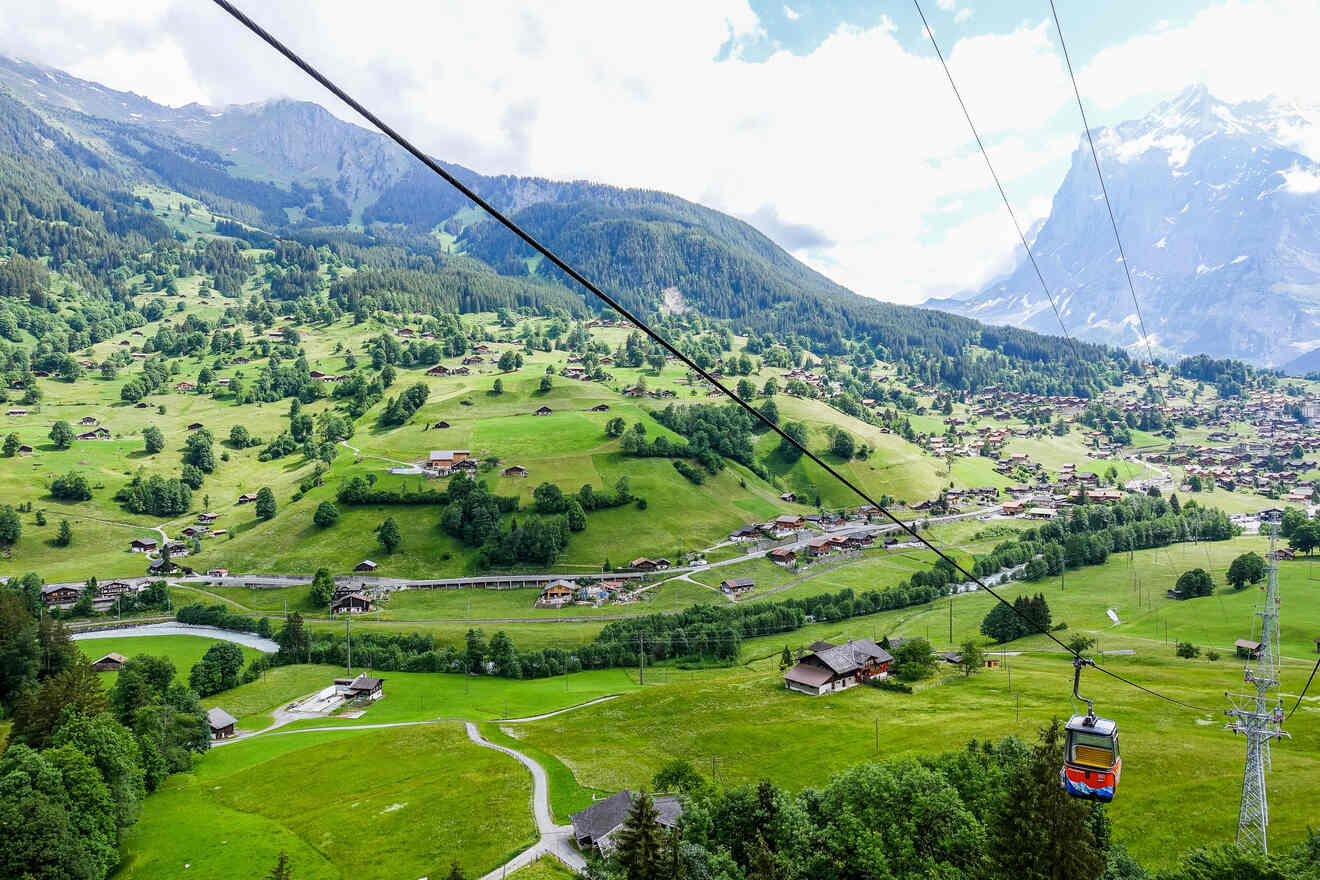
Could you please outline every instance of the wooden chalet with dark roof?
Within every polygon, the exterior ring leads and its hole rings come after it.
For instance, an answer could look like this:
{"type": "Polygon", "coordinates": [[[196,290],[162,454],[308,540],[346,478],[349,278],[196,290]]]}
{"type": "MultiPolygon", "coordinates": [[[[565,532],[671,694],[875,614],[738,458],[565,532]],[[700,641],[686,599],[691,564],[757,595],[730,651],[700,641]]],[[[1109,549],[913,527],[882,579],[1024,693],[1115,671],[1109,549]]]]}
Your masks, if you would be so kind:
{"type": "MultiPolygon", "coordinates": [[[[635,796],[630,790],[624,790],[594,803],[586,809],[570,816],[575,840],[582,851],[589,853],[594,850],[607,856],[617,848],[616,836],[633,809],[635,796]]],[[[673,831],[684,811],[679,797],[667,795],[651,796],[657,815],[656,824],[666,831],[673,831]]]]}
{"type": "Polygon", "coordinates": [[[333,600],[330,610],[332,617],[343,613],[356,614],[368,613],[376,609],[369,598],[363,593],[354,591],[338,596],[333,600]]]}
{"type": "Polygon", "coordinates": [[[83,591],[82,587],[70,585],[48,585],[41,588],[41,597],[43,604],[49,607],[59,606],[60,607],[72,605],[78,601],[83,591]]]}
{"type": "Polygon", "coordinates": [[[755,587],[755,580],[750,578],[730,578],[722,581],[720,585],[720,591],[727,595],[738,597],[751,590],[755,587]]]}
{"type": "Polygon", "coordinates": [[[383,697],[383,685],[384,679],[372,677],[363,673],[352,679],[344,678],[335,679],[334,684],[337,692],[349,700],[374,701],[383,697]]]}
{"type": "Polygon", "coordinates": [[[787,689],[810,695],[819,695],[848,688],[872,678],[887,677],[889,664],[893,662],[892,655],[873,641],[862,639],[835,646],[827,642],[818,642],[812,646],[812,652],[804,657],[791,669],[784,674],[785,685],[787,689]]]}

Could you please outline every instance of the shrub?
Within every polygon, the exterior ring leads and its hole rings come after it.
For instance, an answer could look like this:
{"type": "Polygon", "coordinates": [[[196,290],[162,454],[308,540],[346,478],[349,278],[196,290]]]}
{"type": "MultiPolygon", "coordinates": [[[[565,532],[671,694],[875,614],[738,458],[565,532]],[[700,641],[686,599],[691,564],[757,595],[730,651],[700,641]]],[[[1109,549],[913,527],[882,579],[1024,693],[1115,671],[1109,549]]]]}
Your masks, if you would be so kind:
{"type": "Polygon", "coordinates": [[[90,486],[86,478],[83,474],[71,471],[52,480],[50,488],[50,494],[57,499],[71,501],[91,500],[92,494],[90,486]]]}

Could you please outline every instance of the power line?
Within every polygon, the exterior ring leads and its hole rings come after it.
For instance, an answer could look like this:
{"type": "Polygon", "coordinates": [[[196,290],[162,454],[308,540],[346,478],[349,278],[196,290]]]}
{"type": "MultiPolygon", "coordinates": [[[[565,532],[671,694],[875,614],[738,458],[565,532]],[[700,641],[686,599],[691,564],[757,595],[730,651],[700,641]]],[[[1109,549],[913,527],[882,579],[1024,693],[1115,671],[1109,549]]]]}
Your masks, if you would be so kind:
{"type": "Polygon", "coordinates": [[[1151,363],[1155,360],[1149,334],[1147,332],[1132,278],[1129,265],[1125,255],[1112,206],[1107,191],[1091,130],[1088,122],[1055,5],[1053,0],[1049,0],[1051,10],[1072,85],[1097,174],[1128,285],[1151,363]]]}
{"type": "Polygon", "coordinates": [[[1316,664],[1313,668],[1307,682],[1293,707],[1288,713],[1285,720],[1290,719],[1302,702],[1308,691],[1311,684],[1315,677],[1318,669],[1320,671],[1320,658],[1318,658],[1316,664]]]}
{"type": "MultiPolygon", "coordinates": [[[[498,222],[718,390],[758,421],[798,449],[804,455],[873,508],[878,510],[898,528],[910,535],[970,581],[1012,610],[1019,618],[1076,657],[1081,655],[1048,631],[1038,626],[1019,610],[904,521],[876,502],[863,490],[728,388],[620,303],[590,281],[546,246],[460,181],[435,160],[418,148],[227,0],[215,0],[216,4],[372,124],[380,131],[438,175],[498,222]]],[[[1198,711],[1212,711],[1145,688],[1103,667],[1094,667],[1115,679],[1175,705],[1198,711]]],[[[1077,354],[1076,342],[1068,336],[1077,354]]]]}
{"type": "Polygon", "coordinates": [[[957,86],[921,7],[919,0],[913,0],[925,31],[939,60],[970,129],[1016,230],[1019,238],[1064,335],[1071,343],[1075,359],[1080,364],[1081,360],[1075,340],[1069,333],[1053,296],[1046,282],[998,175],[994,168],[986,148],[957,86]]]}

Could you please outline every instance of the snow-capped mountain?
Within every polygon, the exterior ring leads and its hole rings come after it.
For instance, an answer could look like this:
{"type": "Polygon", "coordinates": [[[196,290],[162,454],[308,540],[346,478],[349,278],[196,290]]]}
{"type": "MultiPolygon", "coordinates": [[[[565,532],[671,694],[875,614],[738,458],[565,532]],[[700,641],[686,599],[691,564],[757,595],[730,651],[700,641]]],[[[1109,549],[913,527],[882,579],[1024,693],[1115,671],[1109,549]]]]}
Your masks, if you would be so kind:
{"type": "MultiPolygon", "coordinates": [[[[1269,366],[1282,365],[1320,346],[1320,111],[1274,100],[1230,104],[1212,97],[1205,88],[1195,86],[1141,119],[1095,130],[1097,148],[1145,323],[1157,354],[1230,356],[1269,366]]],[[[1144,356],[1145,347],[1088,148],[1083,137],[1033,248],[1069,332],[1089,340],[1122,345],[1144,356]]],[[[1060,326],[1029,264],[1024,263],[968,300],[931,302],[927,304],[983,320],[1057,333],[1060,326]]]]}

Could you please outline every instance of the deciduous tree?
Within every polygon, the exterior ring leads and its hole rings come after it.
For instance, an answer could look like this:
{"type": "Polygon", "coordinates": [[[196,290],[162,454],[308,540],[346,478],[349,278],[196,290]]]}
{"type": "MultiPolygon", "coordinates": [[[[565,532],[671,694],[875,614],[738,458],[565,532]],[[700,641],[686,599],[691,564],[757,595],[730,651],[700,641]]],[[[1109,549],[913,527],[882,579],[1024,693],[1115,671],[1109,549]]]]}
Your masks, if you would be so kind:
{"type": "Polygon", "coordinates": [[[322,501],[318,506],[314,514],[314,523],[318,526],[324,528],[334,524],[337,520],[339,516],[339,511],[335,504],[329,501],[322,501]]]}
{"type": "Polygon", "coordinates": [[[49,433],[49,438],[58,449],[66,449],[70,447],[75,439],[75,433],[69,423],[63,420],[59,420],[54,423],[49,433]]]}
{"type": "Polygon", "coordinates": [[[270,520],[276,515],[277,511],[276,501],[272,490],[268,487],[263,487],[258,491],[255,503],[255,513],[257,517],[262,520],[270,520]]]}
{"type": "Polygon", "coordinates": [[[149,425],[143,429],[143,435],[145,451],[149,454],[156,454],[163,450],[165,446],[165,438],[162,431],[155,426],[149,425]]]}
{"type": "Polygon", "coordinates": [[[378,535],[379,541],[386,551],[391,554],[400,546],[402,538],[396,523],[392,517],[388,517],[378,528],[378,535]]]}
{"type": "Polygon", "coordinates": [[[1249,584],[1257,584],[1265,578],[1267,571],[1266,561],[1259,555],[1253,551],[1238,556],[1232,562],[1227,573],[1227,581],[1234,589],[1239,590],[1249,584]]]}

